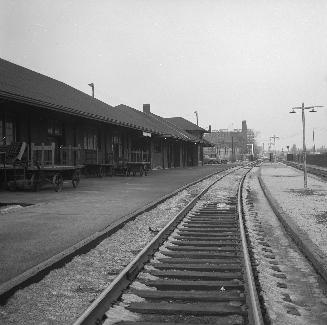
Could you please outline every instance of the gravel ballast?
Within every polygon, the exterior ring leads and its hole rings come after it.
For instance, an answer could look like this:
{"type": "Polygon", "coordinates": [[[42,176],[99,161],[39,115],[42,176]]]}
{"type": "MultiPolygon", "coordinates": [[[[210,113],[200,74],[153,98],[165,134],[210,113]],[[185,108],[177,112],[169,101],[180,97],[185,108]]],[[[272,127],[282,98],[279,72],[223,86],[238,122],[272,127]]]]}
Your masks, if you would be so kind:
{"type": "Polygon", "coordinates": [[[289,217],[294,222],[299,226],[301,230],[305,232],[313,243],[317,245],[327,257],[327,183],[318,179],[317,177],[312,177],[308,174],[308,188],[304,190],[303,179],[303,172],[297,170],[282,164],[264,164],[261,169],[261,176],[264,183],[267,187],[274,198],[283,210],[289,217]]]}

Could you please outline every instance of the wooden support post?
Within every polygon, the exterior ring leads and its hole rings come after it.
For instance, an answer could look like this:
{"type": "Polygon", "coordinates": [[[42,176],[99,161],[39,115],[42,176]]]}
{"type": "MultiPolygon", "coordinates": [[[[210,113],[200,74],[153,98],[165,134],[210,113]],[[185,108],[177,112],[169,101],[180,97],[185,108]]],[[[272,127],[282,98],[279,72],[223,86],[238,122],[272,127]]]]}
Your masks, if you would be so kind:
{"type": "Polygon", "coordinates": [[[31,167],[34,167],[34,145],[35,147],[34,143],[31,143],[31,148],[30,159],[30,163],[31,167]]]}
{"type": "Polygon", "coordinates": [[[54,169],[55,161],[55,143],[52,143],[51,148],[52,146],[51,151],[52,156],[51,163],[52,161],[52,166],[54,169]]]}
{"type": "Polygon", "coordinates": [[[41,143],[41,165],[43,168],[44,164],[44,143],[41,143]]]}

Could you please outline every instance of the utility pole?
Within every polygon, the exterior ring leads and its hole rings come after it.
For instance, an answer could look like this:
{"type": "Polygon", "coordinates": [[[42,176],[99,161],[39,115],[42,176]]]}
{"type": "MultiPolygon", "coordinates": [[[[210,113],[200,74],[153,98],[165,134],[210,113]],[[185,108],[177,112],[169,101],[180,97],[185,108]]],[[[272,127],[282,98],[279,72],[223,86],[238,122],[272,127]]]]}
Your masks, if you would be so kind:
{"type": "Polygon", "coordinates": [[[272,155],[273,157],[273,152],[272,154],[271,150],[272,152],[271,147],[273,144],[270,140],[270,137],[269,139],[268,146],[269,160],[271,162],[273,162],[272,155]]]}
{"type": "Polygon", "coordinates": [[[273,144],[274,146],[274,156],[275,154],[274,160],[276,163],[276,149],[275,145],[276,143],[276,139],[279,139],[279,137],[275,135],[274,135],[271,137],[269,138],[274,140],[273,144]]]}
{"type": "Polygon", "coordinates": [[[289,113],[296,113],[295,110],[297,109],[301,109],[302,113],[302,120],[303,138],[303,156],[304,182],[304,187],[306,190],[307,186],[307,174],[306,157],[306,153],[305,134],[305,111],[306,109],[310,109],[309,113],[310,112],[317,112],[315,109],[315,108],[322,107],[324,106],[318,105],[305,107],[303,102],[301,107],[293,107],[291,112],[289,113]]]}

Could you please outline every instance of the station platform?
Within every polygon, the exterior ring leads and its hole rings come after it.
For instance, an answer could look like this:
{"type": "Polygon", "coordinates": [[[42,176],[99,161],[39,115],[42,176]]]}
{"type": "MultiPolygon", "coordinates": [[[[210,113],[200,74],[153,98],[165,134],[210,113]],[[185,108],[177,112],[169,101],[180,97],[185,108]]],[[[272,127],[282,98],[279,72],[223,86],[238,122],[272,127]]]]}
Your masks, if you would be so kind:
{"type": "Polygon", "coordinates": [[[38,192],[26,191],[14,192],[0,191],[0,205],[17,203],[24,206],[0,211],[0,285],[21,274],[25,271],[48,259],[93,234],[104,229],[117,220],[128,214],[153,202],[185,185],[221,169],[221,165],[206,165],[206,166],[160,170],[151,171],[149,176],[89,178],[82,178],[78,187],[75,190],[70,182],[64,183],[64,188],[62,192],[55,192],[52,187],[42,189],[38,192]]]}
{"type": "Polygon", "coordinates": [[[279,219],[288,233],[299,246],[302,251],[314,266],[314,267],[325,280],[327,279],[327,214],[326,210],[327,194],[327,181],[308,172],[307,183],[307,188],[304,187],[303,171],[288,166],[282,163],[263,163],[260,168],[260,174],[261,184],[270,203],[279,219]]]}

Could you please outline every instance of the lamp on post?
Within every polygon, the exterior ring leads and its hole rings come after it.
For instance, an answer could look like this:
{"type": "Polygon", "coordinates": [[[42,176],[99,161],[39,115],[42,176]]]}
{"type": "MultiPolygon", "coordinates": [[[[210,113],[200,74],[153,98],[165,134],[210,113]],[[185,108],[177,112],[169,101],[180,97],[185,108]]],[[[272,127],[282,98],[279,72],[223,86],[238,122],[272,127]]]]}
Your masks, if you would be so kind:
{"type": "Polygon", "coordinates": [[[92,88],[92,96],[94,99],[94,83],[89,83],[91,84],[87,84],[92,88]]]}
{"type": "Polygon", "coordinates": [[[194,112],[196,116],[196,121],[198,127],[198,113],[199,112],[195,111],[194,112]]]}
{"type": "Polygon", "coordinates": [[[303,102],[301,107],[293,107],[290,113],[296,113],[295,110],[297,109],[301,109],[302,113],[302,117],[303,145],[303,160],[304,178],[304,186],[305,190],[307,187],[307,174],[306,157],[306,153],[305,134],[305,110],[309,108],[309,112],[318,112],[314,109],[317,108],[322,107],[324,106],[318,105],[305,107],[303,102]]]}

